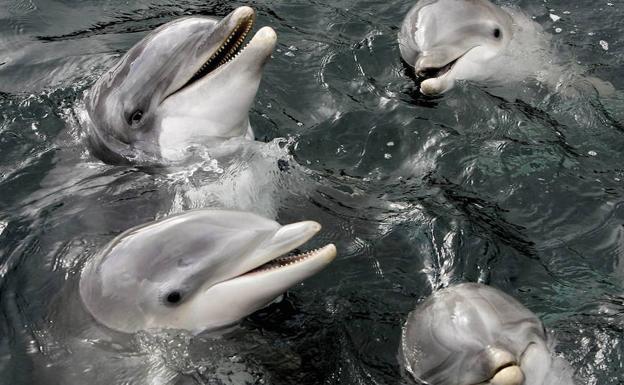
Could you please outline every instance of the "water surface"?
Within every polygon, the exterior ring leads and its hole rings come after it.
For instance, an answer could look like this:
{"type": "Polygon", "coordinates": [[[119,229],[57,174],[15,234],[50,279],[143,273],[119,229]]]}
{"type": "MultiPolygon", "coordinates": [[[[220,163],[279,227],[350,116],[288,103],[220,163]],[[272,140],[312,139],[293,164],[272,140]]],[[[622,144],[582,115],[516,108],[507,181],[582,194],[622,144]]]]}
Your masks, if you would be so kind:
{"type": "MultiPolygon", "coordinates": [[[[396,358],[401,324],[415,304],[435,289],[455,282],[481,281],[513,295],[542,317],[558,339],[557,352],[571,362],[583,384],[622,384],[624,369],[624,129],[624,2],[508,0],[528,12],[552,36],[553,54],[613,84],[619,91],[614,98],[602,99],[590,92],[565,98],[532,81],[504,90],[464,84],[440,98],[424,98],[404,70],[395,41],[399,24],[412,3],[405,1],[306,0],[237,2],[213,1],[5,1],[0,6],[0,376],[5,384],[138,383],[168,378],[148,356],[159,353],[178,374],[177,383],[362,384],[406,384],[396,358]],[[215,204],[255,209],[285,222],[314,218],[325,226],[312,246],[335,241],[341,255],[330,268],[289,292],[284,301],[248,318],[225,339],[214,342],[207,337],[191,342],[182,337],[137,336],[131,347],[107,345],[85,323],[75,324],[70,319],[77,312],[71,285],[84,261],[115,236],[131,226],[186,209],[215,204]],[[264,170],[275,177],[260,186],[246,186],[247,196],[227,183],[249,170],[237,163],[223,165],[208,161],[173,174],[154,174],[132,168],[103,165],[87,153],[75,115],[83,92],[135,42],[159,25],[184,15],[224,15],[243,3],[258,10],[258,24],[275,27],[280,42],[266,71],[251,117],[264,161],[287,157],[292,165],[290,172],[267,166],[264,170]],[[209,184],[216,174],[221,185],[209,184]]],[[[251,154],[246,164],[257,164],[251,154]]]]}

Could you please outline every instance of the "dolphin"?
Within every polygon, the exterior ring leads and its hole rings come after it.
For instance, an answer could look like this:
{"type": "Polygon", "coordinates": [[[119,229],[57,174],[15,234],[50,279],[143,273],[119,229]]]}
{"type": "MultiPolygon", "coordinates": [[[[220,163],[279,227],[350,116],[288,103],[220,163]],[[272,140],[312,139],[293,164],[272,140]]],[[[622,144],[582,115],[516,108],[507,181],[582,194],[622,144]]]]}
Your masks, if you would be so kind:
{"type": "Polygon", "coordinates": [[[244,43],[254,24],[255,13],[252,8],[244,6],[236,9],[220,21],[211,17],[185,17],[165,24],[149,34],[135,45],[107,72],[102,76],[86,94],[84,101],[84,110],[79,113],[80,121],[86,128],[89,147],[94,155],[105,162],[115,164],[157,165],[183,159],[189,147],[196,145],[207,145],[236,137],[255,138],[249,123],[248,114],[260,84],[263,68],[276,46],[276,33],[269,27],[261,28],[245,47],[244,43]]]}
{"type": "MultiPolygon", "coordinates": [[[[412,68],[419,79],[421,92],[426,95],[440,95],[452,89],[458,80],[468,80],[480,83],[502,84],[521,81],[532,78],[554,89],[560,89],[562,85],[573,86],[582,90],[590,86],[601,96],[612,97],[616,91],[612,83],[585,74],[585,70],[570,60],[563,62],[552,54],[551,36],[545,32],[541,26],[520,10],[513,7],[495,5],[488,0],[419,0],[409,11],[403,21],[398,37],[399,48],[403,61],[412,68]]],[[[564,94],[574,95],[573,90],[565,90],[564,94]]]]}
{"type": "Polygon", "coordinates": [[[309,240],[322,228],[314,221],[305,221],[282,226],[276,222],[251,213],[235,211],[203,209],[188,212],[133,228],[117,236],[93,258],[88,261],[81,272],[79,283],[80,298],[85,308],[99,324],[120,333],[169,329],[185,330],[196,334],[206,331],[216,331],[232,325],[245,317],[269,304],[289,288],[318,272],[329,264],[336,256],[336,247],[331,243],[319,249],[295,255],[288,254],[309,240]]]}
{"type": "Polygon", "coordinates": [[[439,291],[421,303],[410,313],[403,329],[399,356],[406,370],[417,380],[432,385],[573,385],[571,370],[566,362],[552,354],[552,341],[538,317],[512,297],[492,287],[473,283],[455,285],[439,291]]]}
{"type": "Polygon", "coordinates": [[[416,75],[424,79],[421,84],[421,92],[426,95],[434,95],[444,93],[452,88],[456,80],[481,80],[488,79],[490,66],[488,62],[505,51],[513,37],[511,15],[487,0],[420,0],[413,6],[404,19],[398,38],[401,55],[404,61],[415,69],[416,75]]]}

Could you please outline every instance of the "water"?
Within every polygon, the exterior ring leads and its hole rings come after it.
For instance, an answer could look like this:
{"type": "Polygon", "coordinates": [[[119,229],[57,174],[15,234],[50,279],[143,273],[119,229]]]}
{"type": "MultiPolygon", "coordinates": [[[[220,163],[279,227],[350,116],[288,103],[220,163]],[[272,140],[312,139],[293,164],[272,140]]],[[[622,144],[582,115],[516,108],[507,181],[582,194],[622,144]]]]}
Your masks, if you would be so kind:
{"type": "MultiPolygon", "coordinates": [[[[224,15],[240,3],[212,1],[163,2],[20,1],[10,0],[0,4],[0,379],[5,384],[156,383],[173,380],[177,383],[384,384],[406,383],[396,358],[401,325],[416,302],[438,288],[454,282],[477,281],[492,284],[518,298],[541,317],[558,338],[557,352],[571,362],[583,384],[623,384],[624,356],[624,98],[621,90],[610,100],[588,92],[566,98],[530,81],[521,88],[493,89],[467,84],[440,98],[423,98],[403,69],[394,37],[411,1],[255,1],[259,26],[272,25],[279,34],[279,45],[266,71],[251,118],[262,154],[224,164],[207,161],[169,175],[104,165],[88,155],[75,117],[81,94],[126,50],[153,28],[177,17],[192,14],[224,15]],[[83,262],[114,236],[129,227],[182,210],[224,202],[228,206],[254,209],[285,222],[311,218],[324,224],[324,230],[311,246],[335,241],[341,254],[329,269],[290,291],[284,301],[252,316],[223,339],[139,335],[126,344],[111,344],[87,323],[76,323],[72,283],[83,262]],[[276,167],[262,167],[270,175],[261,186],[231,182],[254,173],[248,166],[258,156],[263,160],[287,159],[291,167],[284,178],[276,167]]],[[[504,3],[521,6],[552,35],[553,53],[624,90],[624,2],[526,0],[504,3]]]]}

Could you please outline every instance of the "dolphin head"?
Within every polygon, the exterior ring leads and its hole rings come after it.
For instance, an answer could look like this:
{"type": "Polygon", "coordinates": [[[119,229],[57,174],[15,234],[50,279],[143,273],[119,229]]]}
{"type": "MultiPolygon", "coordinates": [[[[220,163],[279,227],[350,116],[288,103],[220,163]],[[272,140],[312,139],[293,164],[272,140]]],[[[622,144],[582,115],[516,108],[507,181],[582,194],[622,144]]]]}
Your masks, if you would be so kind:
{"type": "Polygon", "coordinates": [[[408,372],[418,380],[433,385],[552,385],[573,382],[552,381],[548,379],[561,378],[551,374],[553,363],[548,336],[541,322],[533,313],[511,297],[493,288],[478,284],[462,284],[437,292],[420,304],[409,316],[403,330],[401,350],[401,358],[408,372]]]}
{"type": "Polygon", "coordinates": [[[114,239],[84,267],[79,281],[80,296],[85,307],[98,322],[114,330],[127,333],[155,329],[184,329],[196,333],[206,330],[214,330],[231,325],[269,303],[289,288],[324,268],[336,255],[335,247],[330,244],[320,249],[297,255],[287,255],[290,251],[306,242],[320,230],[320,224],[308,221],[282,226],[276,222],[250,213],[208,209],[193,211],[130,229],[114,239]]]}
{"type": "Polygon", "coordinates": [[[269,27],[261,28],[243,49],[243,44],[253,25],[255,13],[251,7],[240,7],[221,20],[205,17],[182,18],[163,25],[148,35],[131,48],[116,65],[101,77],[86,95],[86,122],[90,147],[96,156],[109,163],[160,163],[164,160],[180,160],[189,146],[250,134],[248,113],[261,81],[262,71],[276,44],[276,33],[269,27]]]}
{"type": "Polygon", "coordinates": [[[424,79],[421,83],[421,92],[429,96],[443,93],[453,88],[456,79],[479,80],[487,79],[490,61],[505,50],[512,38],[512,21],[510,15],[487,0],[420,0],[409,12],[403,22],[398,39],[402,58],[408,65],[413,66],[417,76],[424,79]]]}

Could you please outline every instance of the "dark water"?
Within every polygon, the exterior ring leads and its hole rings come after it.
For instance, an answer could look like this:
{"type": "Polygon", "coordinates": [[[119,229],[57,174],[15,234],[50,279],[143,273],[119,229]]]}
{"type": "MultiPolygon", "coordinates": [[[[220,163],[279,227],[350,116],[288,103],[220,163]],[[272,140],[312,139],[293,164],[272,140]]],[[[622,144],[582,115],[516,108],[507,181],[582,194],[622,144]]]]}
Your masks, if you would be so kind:
{"type": "Polygon", "coordinates": [[[506,3],[520,6],[553,35],[553,55],[565,55],[593,75],[609,81],[619,90],[616,97],[602,100],[590,92],[566,99],[530,81],[510,92],[465,84],[439,99],[423,98],[402,68],[395,40],[398,26],[411,1],[255,1],[250,3],[259,13],[258,24],[276,28],[280,43],[267,69],[250,119],[260,142],[289,137],[286,147],[301,170],[272,209],[261,199],[247,203],[275,213],[282,223],[310,218],[324,223],[324,231],[313,243],[336,242],[340,256],[330,268],[291,291],[283,302],[250,317],[226,339],[188,341],[178,338],[153,341],[149,335],[136,337],[139,350],[107,345],[96,338],[84,338],[90,327],[66,321],[79,311],[69,298],[79,266],[115,235],[136,224],[208,202],[179,192],[201,181],[196,172],[174,178],[129,168],[103,165],[88,155],[75,116],[80,95],[128,48],[155,27],[184,14],[224,15],[242,2],[194,1],[4,1],[0,8],[0,384],[156,383],[143,356],[158,351],[179,374],[177,383],[358,384],[405,384],[396,358],[401,324],[417,301],[435,289],[454,282],[477,281],[491,284],[518,298],[541,317],[558,338],[557,352],[571,362],[582,384],[624,384],[624,92],[624,2],[620,2],[526,0],[506,3]],[[563,18],[553,23],[550,12],[563,18]]]}

